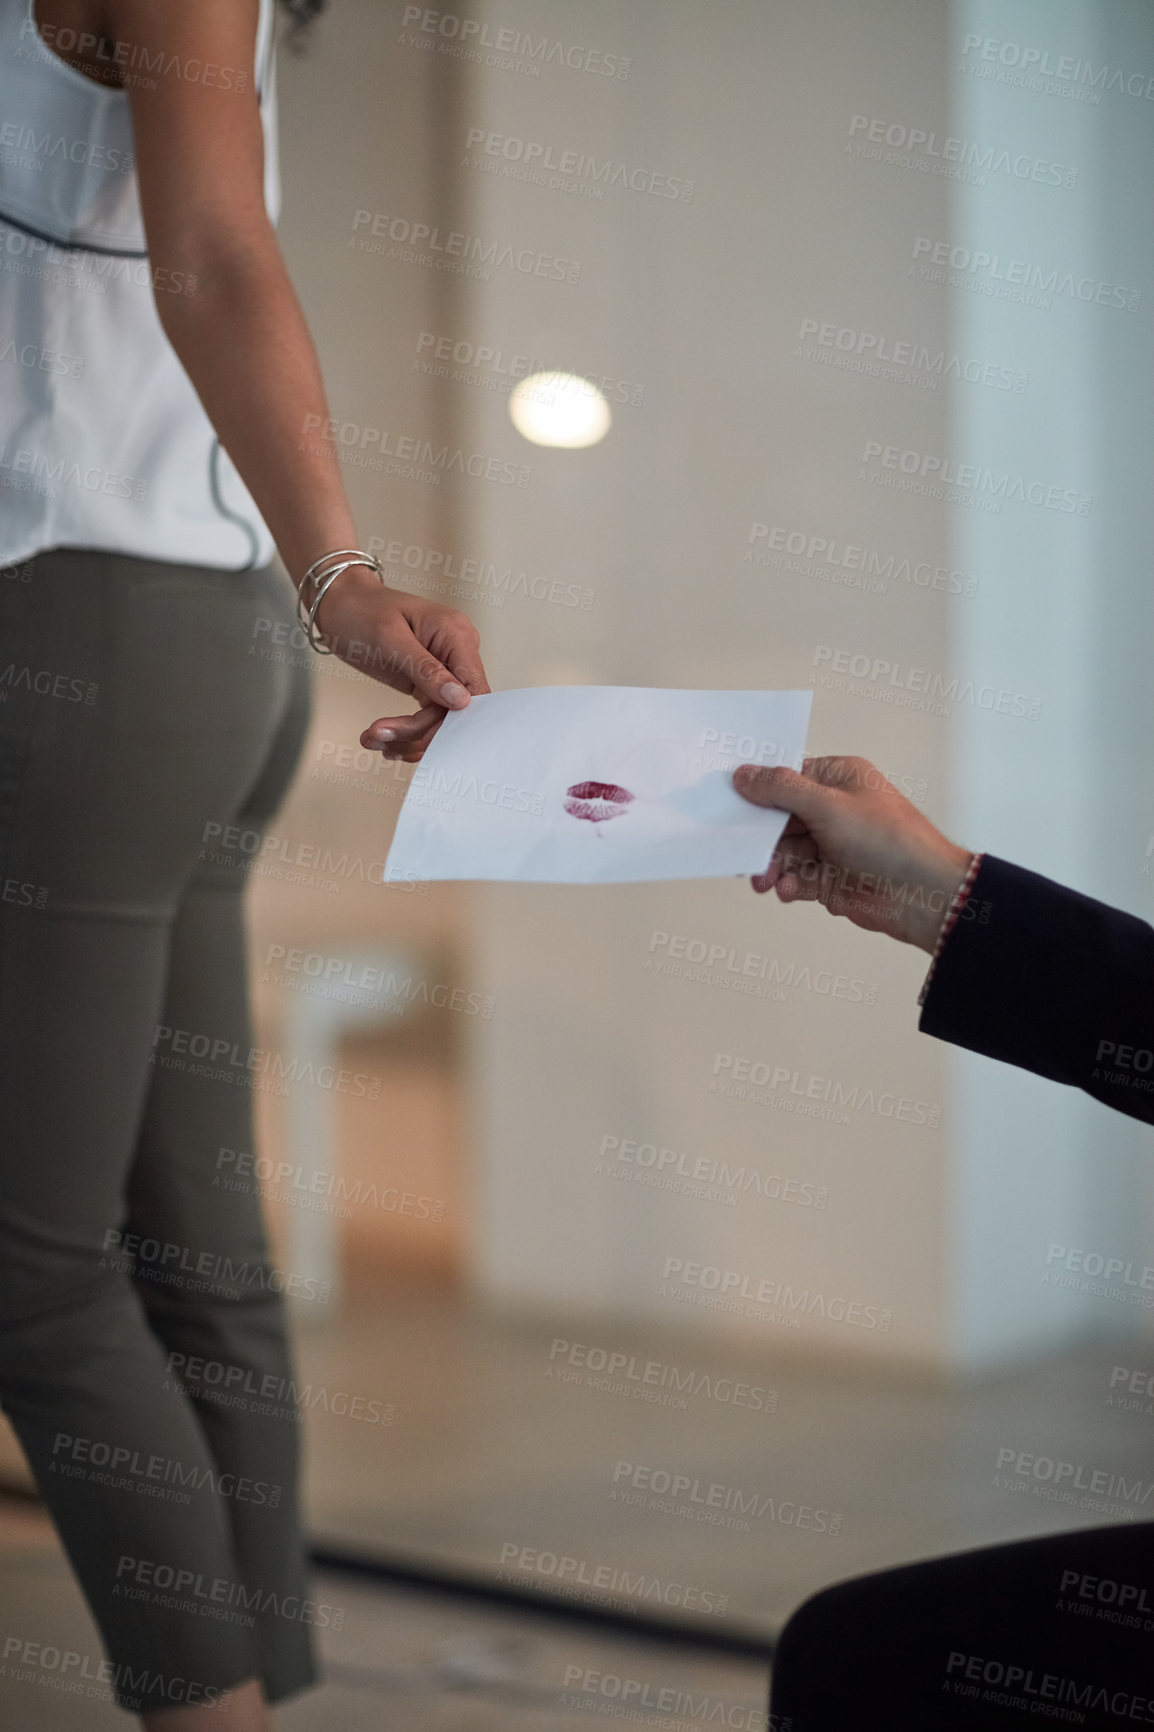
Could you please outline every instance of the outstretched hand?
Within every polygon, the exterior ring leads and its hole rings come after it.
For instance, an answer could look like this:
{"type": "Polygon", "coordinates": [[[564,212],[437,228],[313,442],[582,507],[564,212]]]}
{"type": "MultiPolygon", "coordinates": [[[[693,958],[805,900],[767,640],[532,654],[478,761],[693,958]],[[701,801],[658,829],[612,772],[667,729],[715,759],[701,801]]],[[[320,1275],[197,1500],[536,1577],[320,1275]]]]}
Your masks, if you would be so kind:
{"type": "Polygon", "coordinates": [[[332,651],[348,664],[398,691],[419,698],[421,707],[409,714],[385,716],[371,723],[360,736],[363,747],[382,750],[384,757],[417,763],[449,711],[466,707],[471,696],[490,691],[481,659],[477,628],[464,613],[406,592],[383,586],[369,570],[352,568],[344,572],[323,597],[316,621],[332,651]]]}
{"type": "Polygon", "coordinates": [[[945,912],[969,869],[972,853],[951,843],[869,761],[856,757],[807,758],[801,771],[741,764],[734,773],[735,789],[753,804],[787,810],[792,815],[764,873],[750,879],[755,891],[775,890],[781,902],[819,901],[833,914],[842,915],[866,930],[881,931],[932,952],[945,912]]]}

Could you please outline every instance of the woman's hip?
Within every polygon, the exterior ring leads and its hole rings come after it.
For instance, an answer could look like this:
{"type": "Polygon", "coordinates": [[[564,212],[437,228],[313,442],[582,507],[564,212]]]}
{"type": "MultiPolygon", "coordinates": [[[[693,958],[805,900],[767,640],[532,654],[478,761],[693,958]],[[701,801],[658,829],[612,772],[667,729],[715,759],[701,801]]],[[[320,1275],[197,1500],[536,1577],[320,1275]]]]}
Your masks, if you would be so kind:
{"type": "Polygon", "coordinates": [[[293,597],[286,579],[275,567],[236,573],[80,549],[55,549],[32,560],[28,580],[0,588],[0,868],[47,887],[48,902],[107,901],[120,883],[127,906],[168,908],[196,859],[206,831],[241,812],[273,768],[279,794],[292,776],[308,716],[308,649],[295,647],[293,597]]]}

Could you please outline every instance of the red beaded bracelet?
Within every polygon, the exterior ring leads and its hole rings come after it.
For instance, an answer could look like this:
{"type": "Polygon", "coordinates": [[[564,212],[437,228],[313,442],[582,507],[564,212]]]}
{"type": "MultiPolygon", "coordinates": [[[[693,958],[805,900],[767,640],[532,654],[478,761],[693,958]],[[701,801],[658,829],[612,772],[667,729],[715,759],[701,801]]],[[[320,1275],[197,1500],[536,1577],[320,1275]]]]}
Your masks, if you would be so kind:
{"type": "Polygon", "coordinates": [[[938,959],[969,895],[977,876],[982,858],[981,853],[975,853],[972,857],[963,881],[952,899],[941,924],[927,974],[918,998],[919,1006],[924,1005],[938,959]]]}

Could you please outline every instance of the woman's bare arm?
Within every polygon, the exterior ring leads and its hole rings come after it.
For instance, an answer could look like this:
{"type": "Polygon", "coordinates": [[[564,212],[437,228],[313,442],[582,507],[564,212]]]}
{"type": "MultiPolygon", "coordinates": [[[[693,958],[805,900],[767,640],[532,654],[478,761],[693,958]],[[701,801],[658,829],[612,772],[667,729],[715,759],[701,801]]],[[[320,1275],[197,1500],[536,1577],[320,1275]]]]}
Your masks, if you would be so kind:
{"type": "MultiPolygon", "coordinates": [[[[229,454],[263,514],[294,583],[321,554],[358,543],[336,458],[305,429],[323,425],[329,414],[317,356],[263,203],[263,133],[251,75],[240,90],[221,81],[162,73],[129,85],[143,216],[152,265],[195,277],[193,294],[156,293],[159,318],[229,454]]],[[[328,590],[317,621],[336,650],[355,644],[355,665],[423,703],[414,716],[384,718],[365,733],[366,744],[393,730],[389,754],[415,758],[448,707],[460,707],[469,692],[487,691],[475,627],[463,613],[382,586],[370,571],[351,568],[328,590]]],[[[191,62],[246,71],[253,66],[258,12],[256,0],[104,0],[107,33],[184,68],[191,62]]]]}

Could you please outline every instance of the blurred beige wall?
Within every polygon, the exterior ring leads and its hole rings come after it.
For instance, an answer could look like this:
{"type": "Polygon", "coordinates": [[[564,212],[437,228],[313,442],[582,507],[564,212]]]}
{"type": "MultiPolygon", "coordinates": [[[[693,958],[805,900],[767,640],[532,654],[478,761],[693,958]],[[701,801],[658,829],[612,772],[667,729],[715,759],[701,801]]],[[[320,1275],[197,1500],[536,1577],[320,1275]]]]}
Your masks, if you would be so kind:
{"type": "MultiPolygon", "coordinates": [[[[595,197],[503,177],[503,156],[469,149],[477,230],[581,262],[574,286],[507,274],[470,285],[471,313],[461,333],[574,371],[643,385],[642,402],[613,405],[613,431],[592,451],[535,451],[533,483],[522,497],[491,489],[478,499],[477,539],[514,566],[594,588],[588,613],[541,604],[503,614],[491,657],[501,683],[536,684],[556,679],[700,687],[799,687],[812,682],[819,646],[945,668],[950,618],[945,595],[899,577],[877,594],[839,581],[833,567],[794,572],[773,546],[792,534],[859,546],[933,569],[951,567],[947,522],[856,478],[864,441],[881,437],[937,451],[948,439],[948,393],[873,380],[828,365],[839,353],[801,337],[804,320],[914,335],[936,349],[949,344],[948,307],[904,274],[914,235],[948,233],[949,193],[941,179],[914,176],[889,196],[845,149],[866,88],[882,113],[904,112],[913,75],[923,108],[946,105],[945,12],[912,3],[895,8],[903,56],[858,5],[485,8],[485,16],[629,58],[627,79],[545,65],[538,78],[475,68],[466,127],[613,160],[659,193],[611,183],[595,197]]],[[[514,1300],[625,1311],[715,1332],[741,1332],[767,1350],[939,1359],[947,1331],[945,1188],[951,1133],[940,1050],[914,1032],[921,957],[832,925],[820,910],[781,910],[738,881],[591,889],[488,887],[478,897],[479,968],[503,1007],[484,1034],[477,1072],[483,1139],[482,1281],[514,1300]],[[670,1259],[740,1278],[739,1292],[808,1293],[799,1317],[789,1300],[714,1310],[720,1291],[698,1285],[681,1301],[670,1259]],[[660,1170],[600,1155],[606,1138],[675,1151],[685,1194],[640,1183],[660,1170]],[[780,1078],[751,1101],[719,1093],[744,1060],[780,1078]],[[706,981],[660,972],[689,948],[721,955],[706,981]],[[809,1117],[833,1084],[867,1105],[809,1117]]],[[[923,716],[819,689],[810,749],[865,754],[940,812],[947,796],[948,738],[923,716]]],[[[505,405],[489,393],[466,394],[475,443],[498,439],[505,405]]]]}
{"type": "MultiPolygon", "coordinates": [[[[973,77],[964,38],[1006,38],[1005,7],[836,0],[800,5],[537,6],[494,1],[469,9],[490,24],[587,51],[539,67],[474,61],[457,142],[475,233],[580,263],[574,284],[503,270],[467,284],[468,314],[452,335],[606,380],[616,423],[592,451],[534,451],[531,486],[472,494],[468,541],[503,566],[594,590],[588,612],[528,601],[488,622],[489,664],[498,684],[580,681],[727,687],[816,685],[810,750],[867,755],[962,840],[1139,906],[1139,860],[1120,873],[1112,836],[1141,824],[1133,789],[1149,786],[1150,697],[1131,660],[1136,608],[1149,642],[1149,583],[1110,565],[1102,537],[1149,546],[1149,507],[1119,480],[1142,419],[1134,356],[1150,356],[1149,317],[1074,298],[1004,300],[1000,280],[940,269],[956,238],[1079,280],[1150,283],[1150,248],[1129,221],[1102,222],[1105,188],[1129,171],[1132,201],[1149,173],[1149,130],[1123,96],[1100,110],[973,77]],[[931,486],[947,458],[1097,502],[1091,517],[931,486]],[[1125,795],[1095,828],[1093,788],[1104,753],[1125,795]],[[849,545],[888,571],[882,593],[854,585],[849,545]],[[935,708],[916,696],[937,681],[956,696],[935,708]],[[1120,599],[1100,604],[1107,570],[1120,599]]],[[[831,923],[821,911],[766,905],[739,883],[578,889],[486,887],[476,897],[476,967],[502,1007],[477,1045],[481,1286],[503,1301],[682,1320],[780,1350],[967,1369],[1050,1351],[1083,1334],[1127,1335],[1136,1311],[1046,1284],[1052,1244],[1143,1256],[1136,1129],[1070,1092],[940,1046],[915,1031],[924,957],[831,923]],[[674,1152],[669,1168],[731,1191],[715,1162],[744,1175],[736,1202],[652,1187],[654,1152],[606,1164],[606,1138],[674,1152]],[[744,1060],[773,1080],[750,1099],[710,1091],[744,1060]],[[722,958],[707,981],[659,971],[675,951],[722,958]],[[762,1196],[792,1181],[825,1192],[825,1207],[762,1196]],[[852,1096],[846,1122],[801,1114],[833,1093],[852,1096]],[[726,1291],[780,1293],[788,1297],[715,1309],[726,1291]],[[787,985],[763,998],[743,993],[746,971],[787,985]],[[699,1264],[685,1293],[666,1272],[699,1264]]],[[[1150,14],[1127,4],[1107,45],[1097,8],[1066,0],[1046,14],[1053,49],[1138,68],[1150,59],[1150,14]]],[[[505,448],[502,396],[460,382],[473,445],[505,448]]]]}
{"type": "MultiPolygon", "coordinates": [[[[693,686],[816,686],[810,749],[867,755],[959,837],[1141,908],[1141,862],[1120,863],[1109,825],[1136,823],[1150,701],[1132,653],[1150,624],[1135,551],[1150,539],[1123,461],[1142,439],[1132,353],[1144,321],[1070,298],[1047,308],[998,299],[978,271],[951,287],[933,260],[958,240],[1125,284],[1150,280],[1149,248],[1108,189],[1123,159],[1143,168],[1128,108],[1061,103],[969,75],[965,37],[1001,29],[989,3],[645,5],[486,1],[460,13],[336,0],[305,61],[282,60],[287,199],[282,234],[353,455],[368,428],[433,441],[503,480],[443,470],[422,480],[348,464],[359,523],[401,584],[467,607],[479,624],[494,685],[581,681],[693,686]],[[1006,465],[1099,501],[1086,522],[1018,502],[995,515],[908,488],[872,447],[1006,465]],[[615,420],[604,444],[576,453],[529,447],[509,425],[506,397],[516,376],[540,362],[602,380],[615,420]],[[1071,187],[1001,171],[939,174],[945,135],[1080,168],[1071,187]],[[1073,764],[1087,787],[1106,752],[1113,801],[1095,835],[1067,796],[1073,764]],[[911,674],[961,689],[945,714],[890,702],[911,674]],[[898,344],[956,360],[951,372],[889,359],[898,344]],[[1103,609],[1099,585],[1120,559],[1126,577],[1103,609]],[[1008,695],[1003,714],[966,700],[976,689],[1008,695]],[[870,672],[824,683],[845,662],[870,672]]],[[[286,936],[318,952],[402,944],[491,1003],[491,1015],[453,1024],[470,1085],[436,1169],[458,1175],[460,1227],[451,1255],[495,1301],[638,1316],[745,1334],[768,1349],[960,1367],[1049,1349],[1082,1332],[1124,1332],[1131,1319],[1089,1297],[1044,1286],[1049,1244],[1127,1252],[1149,1207],[1133,1129],[1039,1080],[950,1052],[915,1032],[923,957],[725,883],[575,889],[431,886],[421,895],[346,881],[331,895],[259,878],[254,897],[256,962],[286,936]],[[678,1260],[791,1296],[746,1315],[672,1297],[664,1271],[678,1260]],[[776,1081],[748,1100],[715,1088],[746,1064],[776,1081]],[[716,1198],[642,1183],[672,1160],[716,1198]],[[684,962],[705,954],[712,979],[688,978],[684,962]]],[[[283,832],[383,858],[405,777],[340,757],[378,709],[364,681],[318,663],[318,721],[283,832]]],[[[1055,44],[1139,64],[1150,21],[1128,0],[1105,28],[1085,0],[1063,0],[1048,23],[1055,44]]],[[[261,1016],[284,1020],[287,994],[274,990],[261,1016]]]]}
{"type": "MultiPolygon", "coordinates": [[[[263,1166],[278,1251],[294,1269],[334,1275],[348,1298],[399,1285],[458,1284],[467,1258],[467,1148],[459,1085],[462,1024],[476,1010],[439,1007],[459,987],[467,990],[464,900],[452,884],[382,889],[380,875],[410,771],[358,748],[359,733],[376,717],[410,707],[408,701],[335,660],[315,657],[298,634],[289,645],[271,647],[310,665],[315,713],[297,782],[253,864],[250,896],[253,993],[259,1044],[282,1054],[320,1039],[325,1013],[346,1024],[330,1055],[352,1082],[327,1087],[308,1080],[257,1094],[259,1157],[291,1169],[285,1174],[263,1166]],[[314,1153],[332,1162],[332,1186],[310,1170],[314,1153]]],[[[404,441],[429,440],[437,450],[454,440],[454,409],[411,364],[415,332],[455,316],[458,286],[451,273],[387,257],[365,232],[364,212],[400,212],[431,229],[455,226],[458,189],[444,171],[442,144],[459,97],[460,69],[450,60],[398,52],[395,32],[374,0],[336,0],[299,57],[282,49],[278,64],[284,204],[279,237],[321,358],[346,479],[363,543],[375,546],[395,536],[432,548],[451,539],[459,505],[451,473],[425,468],[418,480],[405,475],[404,441]]]]}

